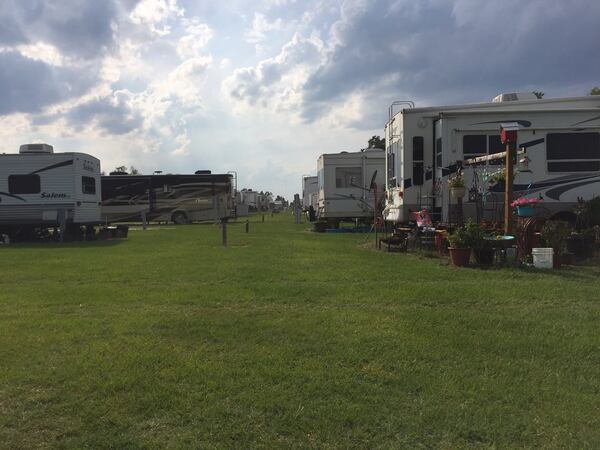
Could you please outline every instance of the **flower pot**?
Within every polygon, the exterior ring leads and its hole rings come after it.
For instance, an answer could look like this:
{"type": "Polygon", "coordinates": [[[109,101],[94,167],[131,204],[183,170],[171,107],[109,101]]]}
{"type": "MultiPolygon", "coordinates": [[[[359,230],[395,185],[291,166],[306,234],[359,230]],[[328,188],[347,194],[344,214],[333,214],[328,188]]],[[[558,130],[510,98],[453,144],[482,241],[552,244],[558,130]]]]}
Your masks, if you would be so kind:
{"type": "Polygon", "coordinates": [[[476,262],[480,265],[487,266],[492,265],[494,260],[494,249],[488,248],[481,249],[474,249],[473,251],[476,262]]]}
{"type": "Polygon", "coordinates": [[[517,211],[517,215],[520,217],[531,217],[533,216],[535,211],[533,207],[524,205],[522,206],[518,206],[516,207],[517,211]]]}
{"type": "Polygon", "coordinates": [[[471,248],[449,248],[450,260],[453,265],[459,267],[464,267],[468,265],[470,260],[471,252],[471,248]]]}
{"type": "Polygon", "coordinates": [[[466,187],[452,187],[454,188],[450,188],[450,195],[453,200],[456,200],[461,199],[465,196],[466,192],[466,187]]]}

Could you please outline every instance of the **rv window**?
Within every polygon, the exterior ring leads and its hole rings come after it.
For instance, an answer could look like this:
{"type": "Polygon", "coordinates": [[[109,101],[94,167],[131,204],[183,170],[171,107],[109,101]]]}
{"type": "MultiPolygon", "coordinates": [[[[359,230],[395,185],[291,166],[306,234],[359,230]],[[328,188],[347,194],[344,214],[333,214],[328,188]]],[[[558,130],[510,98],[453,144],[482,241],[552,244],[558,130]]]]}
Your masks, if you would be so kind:
{"type": "Polygon", "coordinates": [[[416,162],[414,163],[413,164],[413,171],[412,184],[415,185],[423,185],[424,175],[424,166],[423,162],[416,162]]]}
{"type": "Polygon", "coordinates": [[[362,183],[362,167],[336,167],[336,188],[343,188],[360,187],[362,183]]]}
{"type": "Polygon", "coordinates": [[[547,160],[563,160],[586,159],[600,159],[600,133],[588,132],[590,133],[549,133],[546,140],[547,156],[547,160]]]}
{"type": "Polygon", "coordinates": [[[487,141],[487,135],[464,135],[463,138],[463,153],[464,157],[470,157],[478,155],[483,155],[486,153],[487,141]]]}
{"type": "Polygon", "coordinates": [[[413,161],[423,161],[424,159],[424,138],[421,136],[416,136],[414,137],[413,138],[413,161]]]}
{"type": "MultiPolygon", "coordinates": [[[[500,153],[506,150],[501,142],[499,135],[489,135],[488,138],[488,154],[493,154],[500,153]]],[[[490,160],[488,165],[501,165],[505,164],[505,158],[494,160],[490,160]]]]}
{"type": "Polygon", "coordinates": [[[82,179],[82,190],[83,194],[95,195],[96,193],[96,182],[94,178],[93,177],[89,177],[83,176],[82,179]]]}
{"type": "Polygon", "coordinates": [[[554,162],[548,162],[548,172],[585,172],[600,171],[600,161],[558,161],[554,162]]]}
{"type": "Polygon", "coordinates": [[[437,137],[436,142],[436,166],[439,168],[443,167],[442,166],[442,139],[437,137]]]}
{"type": "Polygon", "coordinates": [[[8,177],[9,191],[10,194],[35,194],[40,193],[41,189],[40,183],[40,179],[39,175],[35,174],[33,175],[11,175],[8,177]]]}

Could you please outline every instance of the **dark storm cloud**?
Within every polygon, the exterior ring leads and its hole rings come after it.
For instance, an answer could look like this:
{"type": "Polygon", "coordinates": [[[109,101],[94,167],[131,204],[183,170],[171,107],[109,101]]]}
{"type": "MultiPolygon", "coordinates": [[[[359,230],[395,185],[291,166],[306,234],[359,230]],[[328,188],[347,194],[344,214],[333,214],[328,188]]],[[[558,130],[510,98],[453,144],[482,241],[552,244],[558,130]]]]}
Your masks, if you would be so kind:
{"type": "Polygon", "coordinates": [[[568,2],[535,0],[528,2],[505,1],[485,2],[471,0],[407,2],[380,1],[347,2],[342,20],[333,26],[330,37],[337,43],[331,57],[309,79],[304,88],[304,118],[309,121],[325,113],[331,105],[357,91],[372,91],[376,98],[387,98],[388,103],[399,95],[415,99],[433,99],[438,102],[485,101],[502,90],[540,89],[598,83],[600,64],[598,45],[600,41],[600,2],[593,0],[568,2]]]}
{"type": "Polygon", "coordinates": [[[141,127],[143,123],[143,119],[139,112],[133,110],[128,106],[124,95],[117,95],[113,98],[108,98],[98,99],[85,103],[74,108],[69,111],[66,117],[70,125],[76,130],[81,130],[92,124],[106,133],[119,135],[127,133],[141,127]]]}
{"type": "MultiPolygon", "coordinates": [[[[0,5],[0,47],[4,47],[4,51],[0,52],[0,115],[22,112],[31,113],[38,112],[45,107],[83,94],[98,83],[102,57],[111,51],[115,46],[114,26],[118,13],[118,7],[113,0],[90,1],[86,0],[4,0],[0,5]],[[16,47],[20,45],[35,45],[40,43],[49,44],[55,47],[61,55],[68,58],[69,63],[59,67],[21,55],[16,47]]],[[[130,2],[129,8],[134,6],[135,2],[130,2]]]]}
{"type": "Polygon", "coordinates": [[[41,41],[52,44],[64,54],[75,57],[89,59],[101,55],[114,45],[113,30],[111,26],[115,19],[117,12],[117,8],[112,0],[93,1],[85,0],[4,0],[0,9],[0,42],[4,44],[34,43],[41,41]]]}
{"type": "Polygon", "coordinates": [[[80,72],[50,66],[45,63],[27,58],[16,52],[0,52],[0,115],[4,115],[17,112],[33,113],[39,111],[45,106],[83,94],[94,84],[97,74],[93,68],[80,72]]]}

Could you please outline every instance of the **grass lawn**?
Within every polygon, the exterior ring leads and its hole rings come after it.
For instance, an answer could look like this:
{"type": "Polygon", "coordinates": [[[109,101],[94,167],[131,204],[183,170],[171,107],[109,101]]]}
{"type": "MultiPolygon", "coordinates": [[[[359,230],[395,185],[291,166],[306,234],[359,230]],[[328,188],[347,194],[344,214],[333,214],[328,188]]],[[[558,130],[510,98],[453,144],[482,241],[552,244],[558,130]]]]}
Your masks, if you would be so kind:
{"type": "Polygon", "coordinates": [[[548,273],[452,268],[441,260],[373,251],[362,235],[311,233],[284,214],[253,225],[247,236],[242,225],[230,226],[230,247],[220,247],[220,230],[212,224],[131,231],[128,240],[89,243],[0,246],[0,448],[247,448],[251,447],[386,448],[504,448],[509,447],[600,448],[600,268],[588,266],[548,273]]]}

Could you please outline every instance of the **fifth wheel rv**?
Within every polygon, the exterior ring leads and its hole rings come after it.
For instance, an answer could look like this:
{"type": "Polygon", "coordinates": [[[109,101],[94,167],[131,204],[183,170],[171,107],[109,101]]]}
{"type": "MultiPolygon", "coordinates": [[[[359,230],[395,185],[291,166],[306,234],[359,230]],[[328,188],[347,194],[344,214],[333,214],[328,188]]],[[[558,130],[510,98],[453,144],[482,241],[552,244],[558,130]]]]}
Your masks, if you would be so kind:
{"type": "Polygon", "coordinates": [[[21,146],[18,154],[0,154],[0,232],[9,235],[19,235],[43,228],[60,227],[62,237],[67,229],[84,225],[92,225],[100,223],[100,161],[94,157],[83,153],[54,153],[53,146],[46,144],[27,144],[21,146]]]}
{"type": "MultiPolygon", "coordinates": [[[[510,122],[519,124],[517,149],[524,149],[528,162],[528,169],[516,172],[514,186],[515,198],[522,196],[542,196],[544,208],[549,215],[572,219],[572,210],[579,198],[586,200],[600,194],[600,96],[550,99],[524,98],[521,94],[497,96],[492,103],[416,108],[409,102],[396,102],[390,109],[390,119],[385,128],[386,138],[386,205],[383,218],[392,222],[408,222],[412,212],[427,208],[439,220],[448,221],[452,211],[447,180],[469,159],[504,151],[499,136],[500,123],[510,122]],[[395,114],[392,108],[399,103],[406,107],[395,114]]],[[[504,166],[504,159],[499,159],[463,169],[466,189],[470,192],[463,203],[464,217],[493,219],[502,215],[503,193],[500,185],[487,189],[483,180],[495,173],[501,173],[504,166]]]]}

